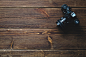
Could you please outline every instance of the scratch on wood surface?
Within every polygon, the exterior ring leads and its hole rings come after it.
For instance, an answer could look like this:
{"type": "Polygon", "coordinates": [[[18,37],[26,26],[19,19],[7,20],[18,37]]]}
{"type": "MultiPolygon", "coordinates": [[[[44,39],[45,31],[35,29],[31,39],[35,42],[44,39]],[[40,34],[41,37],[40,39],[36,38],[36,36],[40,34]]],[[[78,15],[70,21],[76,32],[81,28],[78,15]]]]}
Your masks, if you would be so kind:
{"type": "Polygon", "coordinates": [[[47,30],[49,31],[45,31],[41,34],[51,34],[51,30],[47,30]]]}
{"type": "Polygon", "coordinates": [[[38,8],[36,9],[40,11],[40,12],[44,14],[48,17],[49,17],[48,13],[44,10],[42,9],[38,9],[38,8]]]}
{"type": "Polygon", "coordinates": [[[48,34],[48,41],[49,41],[51,45],[51,49],[53,49],[52,40],[50,36],[48,34]]]}
{"type": "Polygon", "coordinates": [[[10,48],[12,49],[13,48],[13,44],[14,40],[12,39],[11,45],[10,48]]]}
{"type": "Polygon", "coordinates": [[[41,51],[44,55],[45,57],[45,54],[43,50],[41,51]]]}
{"type": "Polygon", "coordinates": [[[52,33],[47,33],[50,34],[52,33]]]}
{"type": "Polygon", "coordinates": [[[26,31],[25,30],[24,34],[41,34],[39,33],[34,33],[36,32],[29,33],[26,31]]]}
{"type": "Polygon", "coordinates": [[[49,31],[45,31],[41,34],[45,34],[49,31]]]}
{"type": "Polygon", "coordinates": [[[48,40],[52,45],[52,40],[49,36],[48,34],[48,40]]]}
{"type": "Polygon", "coordinates": [[[41,34],[39,33],[28,33],[31,34],[41,34]]]}

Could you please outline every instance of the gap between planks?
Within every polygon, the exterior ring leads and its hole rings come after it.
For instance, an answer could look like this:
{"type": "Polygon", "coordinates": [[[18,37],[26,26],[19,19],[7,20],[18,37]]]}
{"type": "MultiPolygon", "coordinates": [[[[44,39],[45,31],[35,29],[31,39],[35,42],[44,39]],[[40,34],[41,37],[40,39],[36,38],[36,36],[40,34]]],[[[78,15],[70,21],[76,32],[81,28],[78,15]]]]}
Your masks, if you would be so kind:
{"type": "Polygon", "coordinates": [[[86,51],[86,50],[50,50],[52,49],[48,50],[36,50],[24,49],[0,49],[0,53],[2,51],[86,51]]]}
{"type": "MultiPolygon", "coordinates": [[[[1,8],[62,8],[60,7],[0,7],[1,8]]],[[[70,7],[73,8],[86,8],[86,7],[70,7]]]]}

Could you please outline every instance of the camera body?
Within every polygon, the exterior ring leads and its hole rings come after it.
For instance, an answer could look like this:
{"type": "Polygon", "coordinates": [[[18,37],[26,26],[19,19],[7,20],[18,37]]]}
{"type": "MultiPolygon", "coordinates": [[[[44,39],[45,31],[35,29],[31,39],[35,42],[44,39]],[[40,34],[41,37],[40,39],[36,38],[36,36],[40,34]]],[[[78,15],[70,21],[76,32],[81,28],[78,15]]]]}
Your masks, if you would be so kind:
{"type": "Polygon", "coordinates": [[[68,25],[70,24],[75,25],[79,25],[80,22],[76,16],[76,14],[72,11],[70,10],[72,9],[65,4],[63,4],[61,8],[62,11],[64,15],[64,16],[60,18],[62,19],[57,20],[56,24],[61,27],[64,28],[68,25]]]}

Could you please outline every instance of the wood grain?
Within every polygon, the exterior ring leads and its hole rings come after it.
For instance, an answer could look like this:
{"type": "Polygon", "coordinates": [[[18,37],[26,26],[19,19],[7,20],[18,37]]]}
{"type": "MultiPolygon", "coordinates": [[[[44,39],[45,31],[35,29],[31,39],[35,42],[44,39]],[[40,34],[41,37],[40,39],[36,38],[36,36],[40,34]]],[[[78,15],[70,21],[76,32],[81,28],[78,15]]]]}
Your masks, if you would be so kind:
{"type": "Polygon", "coordinates": [[[37,1],[31,0],[0,0],[0,7],[60,7],[64,4],[66,4],[72,7],[86,7],[86,0],[77,0],[79,1],[75,0],[35,0],[37,1]]]}
{"type": "Polygon", "coordinates": [[[12,40],[11,36],[1,36],[0,34],[0,49],[10,49],[11,42],[12,40]]]}
{"type": "MultiPolygon", "coordinates": [[[[56,26],[56,21],[62,17],[63,16],[62,12],[60,8],[0,8],[0,28],[56,28],[57,24],[56,26]]],[[[85,22],[86,16],[86,8],[73,8],[72,11],[74,11],[76,13],[77,17],[80,21],[80,25],[81,27],[85,27],[86,25],[85,26],[86,20],[85,22]]]]}
{"type": "Polygon", "coordinates": [[[1,49],[5,49],[5,46],[8,46],[9,48],[8,49],[10,49],[10,48],[12,49],[13,47],[14,49],[48,49],[48,48],[51,48],[49,47],[49,43],[48,40],[46,39],[47,36],[45,35],[45,36],[42,35],[42,36],[37,34],[39,34],[38,32],[35,33],[33,30],[29,30],[29,31],[33,31],[33,32],[30,32],[28,33],[28,30],[23,30],[23,31],[19,29],[18,30],[15,30],[15,29],[14,30],[2,30],[0,31],[0,38],[1,40],[0,41],[3,42],[3,43],[0,44],[0,47],[1,49]],[[7,37],[7,39],[5,39],[4,37],[7,37]],[[12,40],[9,40],[9,39],[12,39],[12,40]],[[6,41],[8,42],[6,43],[6,41]],[[33,34],[31,35],[31,34],[33,34]],[[3,37],[3,36],[5,36],[3,37]],[[7,37],[7,36],[9,36],[7,37]],[[9,39],[8,38],[9,37],[9,39]],[[4,40],[2,41],[2,40],[4,40]],[[13,43],[11,44],[11,43],[13,43]],[[2,44],[4,44],[2,45],[2,44]],[[34,36],[33,36],[34,35],[34,36]],[[2,37],[3,37],[3,38],[2,37]],[[8,45],[9,44],[9,45],[8,45]]]}
{"type": "Polygon", "coordinates": [[[21,36],[14,36],[13,39],[14,37],[14,42],[13,49],[49,49],[50,48],[48,40],[45,38],[48,36],[44,35],[36,35],[32,34],[34,35],[23,36],[25,35],[21,36]]]}
{"type": "Polygon", "coordinates": [[[37,1],[33,0],[0,0],[0,57],[86,57],[86,24],[86,0],[35,0],[37,1]],[[74,11],[76,13],[77,17],[80,21],[80,25],[78,26],[68,26],[65,30],[58,27],[57,28],[56,21],[59,19],[63,16],[63,14],[61,10],[61,6],[64,4],[66,4],[71,7],[72,7],[72,11],[74,11]]]}
{"type": "MultiPolygon", "coordinates": [[[[9,46],[11,47],[12,46],[13,49],[56,49],[54,50],[59,49],[61,50],[66,49],[74,49],[85,50],[86,48],[86,32],[83,32],[85,31],[78,29],[80,30],[73,30],[75,31],[71,30],[70,33],[68,30],[68,33],[63,32],[62,30],[56,29],[0,29],[0,36],[5,36],[3,37],[11,36],[11,38],[9,38],[14,40],[9,40],[8,42],[11,42],[9,46]],[[13,43],[11,46],[12,41],[13,41],[13,43]],[[49,39],[50,37],[50,41],[49,39]],[[52,40],[52,44],[51,42],[52,40]]],[[[8,46],[7,43],[6,45],[8,46]]],[[[3,47],[5,46],[4,44],[3,47]]],[[[4,41],[6,41],[5,39],[4,41]]]]}
{"type": "Polygon", "coordinates": [[[30,50],[4,50],[6,51],[0,50],[0,56],[5,57],[12,57],[10,56],[15,57],[85,57],[86,55],[86,51],[84,50],[32,50],[34,51],[30,50]]]}

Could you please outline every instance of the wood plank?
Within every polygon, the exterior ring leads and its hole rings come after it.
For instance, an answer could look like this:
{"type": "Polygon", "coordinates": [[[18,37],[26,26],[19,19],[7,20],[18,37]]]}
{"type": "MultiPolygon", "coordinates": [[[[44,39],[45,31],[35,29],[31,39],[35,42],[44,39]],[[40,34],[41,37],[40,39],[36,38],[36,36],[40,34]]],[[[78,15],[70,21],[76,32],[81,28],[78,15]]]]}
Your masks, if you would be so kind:
{"type": "Polygon", "coordinates": [[[15,29],[11,31],[10,30],[0,30],[0,38],[1,40],[0,41],[2,42],[0,43],[0,49],[5,49],[5,46],[10,48],[7,49],[14,48],[14,49],[49,49],[50,48],[50,45],[47,39],[46,39],[47,36],[35,35],[35,34],[39,34],[39,33],[34,33],[34,31],[32,30],[33,32],[29,32],[29,34],[27,34],[27,30],[24,31],[24,30],[22,31],[22,30],[17,30],[17,31],[15,29]],[[32,34],[32,35],[29,35],[29,34],[32,34]],[[5,37],[7,37],[6,40],[5,37]],[[10,37],[9,39],[8,37],[10,37]],[[34,36],[33,35],[34,35],[34,36]],[[4,36],[4,37],[3,36],[4,36]],[[8,36],[8,37],[7,36],[8,36]],[[2,38],[3,37],[3,38],[2,38]],[[11,40],[10,40],[11,39],[11,40]],[[8,45],[9,44],[9,45],[8,45]]]}
{"type": "MultiPolygon", "coordinates": [[[[56,21],[62,17],[63,16],[62,12],[60,8],[0,8],[0,28],[56,28],[57,24],[56,26],[56,21]]],[[[80,21],[80,25],[81,27],[85,27],[86,25],[85,26],[86,20],[85,22],[86,14],[86,8],[74,8],[72,9],[76,14],[77,16],[80,21]]]]}
{"type": "Polygon", "coordinates": [[[15,57],[86,57],[86,50],[4,50],[6,51],[0,50],[0,56],[3,57],[12,57],[10,56],[15,57]]]}
{"type": "MultiPolygon", "coordinates": [[[[69,30],[68,33],[63,32],[62,30],[56,29],[0,29],[0,36],[5,36],[3,37],[10,36],[11,36],[12,40],[10,40],[7,42],[11,41],[10,46],[11,48],[16,49],[56,49],[54,50],[59,49],[73,49],[86,50],[86,32],[82,30],[79,29],[78,31],[77,29],[73,31],[72,29],[69,33],[69,30]]],[[[3,47],[5,46],[4,44],[3,47]]]]}
{"type": "Polygon", "coordinates": [[[86,7],[86,0],[77,0],[79,1],[75,0],[35,0],[37,1],[31,0],[23,0],[25,1],[21,0],[14,0],[16,1],[12,0],[0,0],[0,7],[60,7],[64,4],[67,4],[72,7],[86,7]]]}

